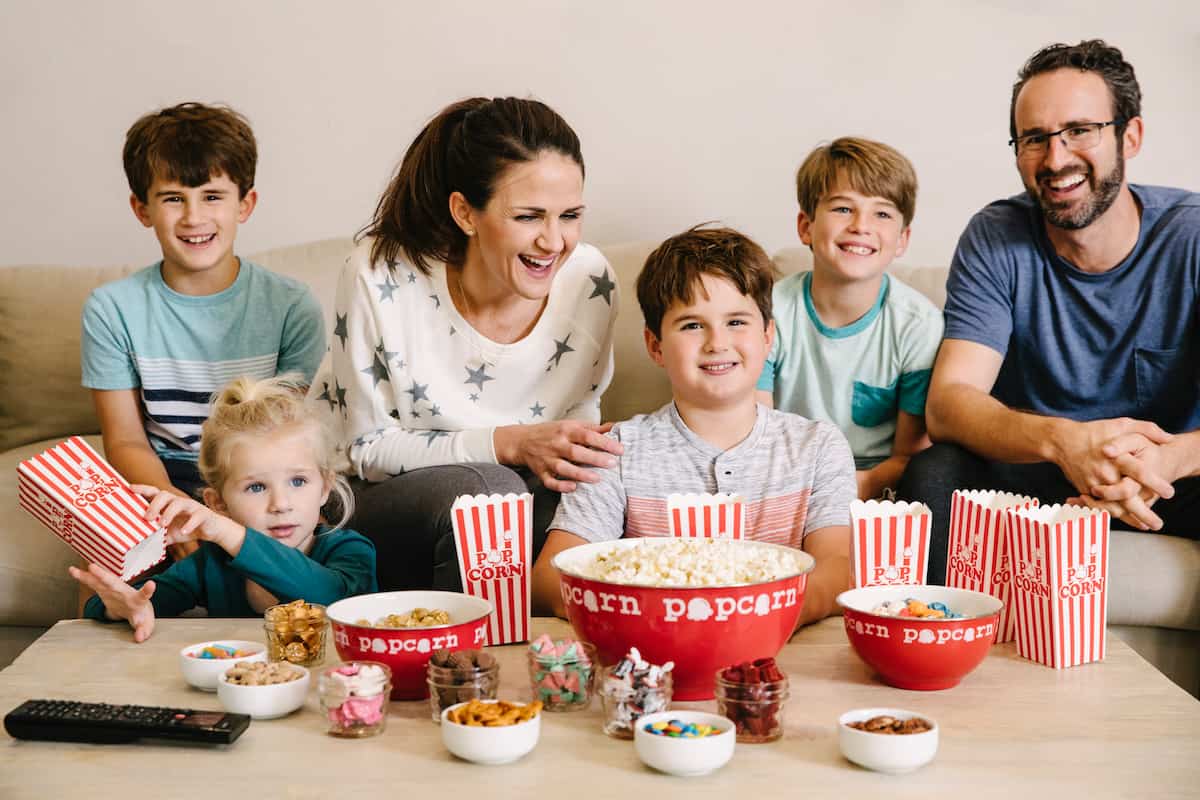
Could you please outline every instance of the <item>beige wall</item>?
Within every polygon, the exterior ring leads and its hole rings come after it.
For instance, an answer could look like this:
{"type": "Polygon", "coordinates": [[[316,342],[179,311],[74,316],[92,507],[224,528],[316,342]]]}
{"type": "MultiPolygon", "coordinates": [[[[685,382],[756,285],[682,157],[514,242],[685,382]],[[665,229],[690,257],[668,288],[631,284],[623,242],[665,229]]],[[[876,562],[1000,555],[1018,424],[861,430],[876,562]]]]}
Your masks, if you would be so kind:
{"type": "Polygon", "coordinates": [[[399,2],[229,2],[0,0],[0,264],[43,262],[91,264],[153,260],[157,247],[129,213],[119,155],[124,131],[140,112],[186,99],[229,102],[249,116],[260,139],[259,208],[239,236],[243,252],[353,232],[366,220],[398,157],[425,119],[450,100],[474,94],[535,95],[557,108],[581,134],[588,168],[588,239],[602,245],[635,238],[659,238],[701,220],[720,219],[745,229],[771,250],[794,243],[791,175],[805,152],[820,140],[851,133],[887,140],[912,158],[923,184],[908,263],[945,263],[968,216],[989,200],[1020,190],[1006,142],[1009,87],[1022,60],[1044,43],[1101,35],[1123,48],[1137,69],[1145,93],[1146,149],[1129,167],[1133,180],[1200,188],[1196,140],[1200,128],[1200,16],[1193,1],[1093,0],[1089,2],[865,0],[854,2],[553,2],[536,0],[399,2]]]}

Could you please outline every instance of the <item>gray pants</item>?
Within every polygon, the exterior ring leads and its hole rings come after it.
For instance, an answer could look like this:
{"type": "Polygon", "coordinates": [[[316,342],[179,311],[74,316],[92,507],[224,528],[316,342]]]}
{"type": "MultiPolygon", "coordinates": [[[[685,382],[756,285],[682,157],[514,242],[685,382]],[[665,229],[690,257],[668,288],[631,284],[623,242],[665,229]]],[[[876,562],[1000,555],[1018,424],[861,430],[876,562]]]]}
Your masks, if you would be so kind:
{"type": "Polygon", "coordinates": [[[548,527],[557,509],[559,494],[543,487],[538,479],[525,469],[494,464],[468,463],[416,469],[379,483],[351,480],[357,508],[347,527],[362,533],[376,545],[377,573],[380,591],[430,588],[449,591],[462,591],[450,510],[455,499],[462,494],[533,493],[533,551],[535,558],[545,543],[548,527]]]}

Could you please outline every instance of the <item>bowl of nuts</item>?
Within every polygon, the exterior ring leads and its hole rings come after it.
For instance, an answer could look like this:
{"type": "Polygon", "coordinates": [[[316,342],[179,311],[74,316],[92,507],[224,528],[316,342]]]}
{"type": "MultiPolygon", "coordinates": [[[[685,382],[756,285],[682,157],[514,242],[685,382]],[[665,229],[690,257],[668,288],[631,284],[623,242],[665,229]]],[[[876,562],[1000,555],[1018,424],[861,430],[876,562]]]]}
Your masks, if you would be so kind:
{"type": "Polygon", "coordinates": [[[936,722],[910,711],[884,708],[867,708],[848,711],[839,718],[839,743],[841,751],[847,759],[866,768],[887,773],[903,773],[912,771],[930,762],[937,752],[939,731],[936,722]]]}
{"type": "Polygon", "coordinates": [[[452,706],[442,711],[441,728],[443,743],[452,754],[465,760],[488,765],[511,763],[534,749],[540,735],[541,703],[537,701],[528,704],[494,700],[474,700],[452,706]]]}
{"type": "Polygon", "coordinates": [[[219,677],[217,687],[218,698],[227,711],[248,715],[255,719],[271,719],[288,715],[305,704],[310,683],[310,673],[306,668],[285,662],[238,662],[219,677]]]}
{"type": "Polygon", "coordinates": [[[264,616],[268,659],[272,661],[284,661],[305,666],[317,665],[324,660],[326,643],[326,610],[324,605],[306,603],[302,598],[290,603],[272,606],[265,610],[264,616]]]}
{"type": "Polygon", "coordinates": [[[494,609],[489,601],[459,593],[432,591],[396,591],[361,595],[341,600],[329,606],[328,614],[338,655],[345,661],[375,661],[387,665],[392,673],[391,700],[418,700],[428,696],[427,666],[432,654],[439,650],[456,651],[482,647],[485,641],[488,618],[494,609]]]}

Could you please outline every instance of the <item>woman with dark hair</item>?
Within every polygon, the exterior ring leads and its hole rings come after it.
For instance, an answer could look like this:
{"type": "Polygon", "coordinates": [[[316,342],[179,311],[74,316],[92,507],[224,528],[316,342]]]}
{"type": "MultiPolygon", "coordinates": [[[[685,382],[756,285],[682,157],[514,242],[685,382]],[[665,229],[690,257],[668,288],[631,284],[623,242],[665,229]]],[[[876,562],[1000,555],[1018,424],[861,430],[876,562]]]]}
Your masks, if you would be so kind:
{"type": "Polygon", "coordinates": [[[511,98],[475,98],[452,104],[431,120],[413,141],[342,271],[336,299],[334,337],[311,391],[333,418],[349,465],[358,510],[352,524],[377,544],[379,588],[461,588],[450,517],[451,504],[458,495],[534,492],[534,551],[540,551],[560,493],[572,491],[579,481],[595,481],[594,469],[610,467],[622,449],[599,423],[599,401],[612,376],[612,332],[618,306],[615,278],[601,252],[580,242],[584,170],[578,137],[560,116],[541,102],[511,98]]]}

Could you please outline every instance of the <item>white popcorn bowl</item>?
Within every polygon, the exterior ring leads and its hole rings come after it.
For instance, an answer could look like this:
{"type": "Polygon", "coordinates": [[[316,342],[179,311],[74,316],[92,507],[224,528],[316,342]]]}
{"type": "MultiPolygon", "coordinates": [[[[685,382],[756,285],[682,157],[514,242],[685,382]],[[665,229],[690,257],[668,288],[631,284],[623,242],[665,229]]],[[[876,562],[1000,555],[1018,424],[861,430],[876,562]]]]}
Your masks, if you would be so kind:
{"type": "Polygon", "coordinates": [[[305,703],[310,685],[310,673],[307,668],[289,663],[287,667],[302,674],[299,679],[277,684],[261,685],[243,685],[229,683],[224,672],[219,676],[217,689],[218,699],[228,712],[246,714],[255,719],[271,719],[285,716],[302,707],[305,703]]]}
{"type": "Polygon", "coordinates": [[[848,711],[839,718],[839,743],[842,754],[850,761],[866,768],[884,773],[899,774],[913,771],[932,761],[937,752],[939,740],[939,728],[935,720],[926,715],[902,709],[888,708],[865,708],[848,711]],[[849,723],[862,722],[884,714],[902,720],[921,717],[931,724],[932,729],[923,733],[907,734],[881,734],[864,731],[849,727],[849,723]]]}
{"type": "MultiPolygon", "coordinates": [[[[495,765],[514,762],[533,750],[540,736],[541,712],[528,721],[511,725],[491,727],[469,726],[449,721],[449,714],[466,703],[459,703],[444,709],[441,716],[441,732],[443,743],[450,752],[459,758],[480,764],[495,765]]],[[[499,702],[485,700],[486,704],[499,702]]]]}
{"type": "Polygon", "coordinates": [[[649,767],[668,774],[684,777],[705,775],[723,767],[732,758],[736,742],[735,727],[728,718],[717,714],[696,711],[675,710],[643,715],[637,720],[634,735],[635,749],[640,759],[649,767]],[[708,725],[716,728],[720,732],[699,738],[674,738],[646,732],[646,726],[659,722],[669,722],[673,720],[687,723],[708,725]]]}
{"type": "Polygon", "coordinates": [[[267,661],[266,648],[262,642],[243,640],[220,639],[189,645],[181,649],[179,653],[180,668],[186,681],[195,688],[209,692],[216,692],[219,676],[239,661],[254,662],[267,661]],[[203,659],[189,655],[201,652],[204,648],[218,645],[228,646],[240,650],[253,650],[253,655],[216,659],[203,659]]]}

